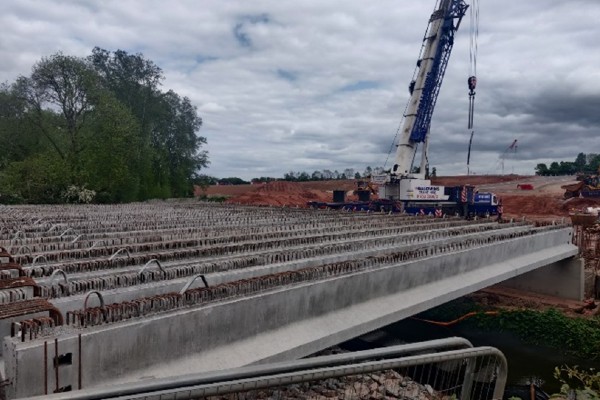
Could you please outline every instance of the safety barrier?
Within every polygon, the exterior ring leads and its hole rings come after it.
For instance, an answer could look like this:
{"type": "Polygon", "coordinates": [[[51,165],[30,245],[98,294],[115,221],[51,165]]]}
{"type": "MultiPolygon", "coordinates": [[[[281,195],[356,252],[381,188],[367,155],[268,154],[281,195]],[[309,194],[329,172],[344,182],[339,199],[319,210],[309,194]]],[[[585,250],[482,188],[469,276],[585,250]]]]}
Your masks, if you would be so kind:
{"type": "MultiPolygon", "coordinates": [[[[140,399],[208,399],[213,400],[248,399],[320,399],[325,398],[348,399],[377,398],[448,398],[485,400],[490,399],[502,399],[507,377],[507,364],[504,355],[497,349],[490,347],[472,348],[468,341],[458,338],[445,339],[350,353],[334,354],[275,364],[245,367],[230,370],[160,379],[128,384],[69,392],[67,398],[77,400],[111,399],[115,398],[131,400],[140,399]]],[[[64,395],[57,394],[43,397],[48,400],[63,399],[64,395]]]]}

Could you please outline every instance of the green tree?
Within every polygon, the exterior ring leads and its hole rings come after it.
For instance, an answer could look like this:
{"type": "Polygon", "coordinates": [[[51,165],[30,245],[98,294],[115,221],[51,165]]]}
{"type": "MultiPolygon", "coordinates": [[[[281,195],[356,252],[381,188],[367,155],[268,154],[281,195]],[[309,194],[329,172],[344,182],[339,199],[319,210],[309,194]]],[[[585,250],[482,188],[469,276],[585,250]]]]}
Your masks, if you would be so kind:
{"type": "Polygon", "coordinates": [[[540,163],[535,167],[535,171],[536,175],[544,176],[549,175],[549,170],[546,164],[544,163],[540,163]]]}
{"type": "Polygon", "coordinates": [[[138,166],[143,155],[140,150],[140,144],[141,140],[139,124],[130,111],[109,92],[104,92],[98,96],[94,114],[90,118],[89,125],[85,136],[84,165],[89,188],[95,190],[98,194],[100,202],[128,202],[140,199],[140,192],[141,178],[138,173],[138,166]]]}
{"type": "Polygon", "coordinates": [[[219,180],[218,183],[221,184],[227,184],[236,185],[249,184],[250,182],[244,180],[238,177],[230,177],[228,178],[224,178],[219,180]]]}
{"type": "Polygon", "coordinates": [[[574,162],[574,165],[578,171],[583,171],[585,168],[587,164],[587,162],[586,155],[583,153],[579,153],[576,158],[574,162]]]}
{"type": "Polygon", "coordinates": [[[196,108],[186,96],[182,98],[173,91],[169,91],[161,96],[160,120],[155,124],[152,137],[159,163],[167,174],[168,182],[171,189],[171,195],[180,197],[186,195],[190,190],[192,176],[208,163],[207,152],[200,150],[202,144],[206,144],[206,139],[196,134],[202,124],[202,119],[198,116],[196,108]]]}
{"type": "Polygon", "coordinates": [[[218,178],[204,174],[200,174],[195,176],[192,180],[192,184],[199,186],[204,189],[211,185],[216,185],[218,181],[218,178]]]}
{"type": "Polygon", "coordinates": [[[588,165],[587,163],[588,168],[588,172],[594,174],[600,173],[600,154],[599,154],[592,153],[587,155],[588,165]]]}
{"type": "Polygon", "coordinates": [[[13,88],[6,84],[0,84],[0,149],[0,170],[7,167],[10,162],[23,160],[28,156],[39,150],[40,145],[38,136],[34,134],[28,125],[25,117],[26,111],[26,105],[24,101],[18,97],[13,88]]]}
{"type": "Polygon", "coordinates": [[[311,180],[310,175],[306,172],[303,172],[299,173],[297,180],[301,182],[306,182],[311,180]]]}
{"type": "Polygon", "coordinates": [[[132,55],[120,50],[112,53],[96,47],[89,58],[78,58],[57,53],[36,63],[30,76],[21,76],[12,84],[0,85],[0,184],[4,196],[7,192],[31,202],[49,202],[60,201],[60,192],[72,186],[94,190],[107,202],[142,200],[152,197],[184,196],[191,194],[193,181],[208,164],[208,153],[201,148],[207,140],[197,134],[203,122],[191,100],[172,91],[162,92],[159,87],[163,71],[140,54],[132,55]]]}
{"type": "Polygon", "coordinates": [[[62,201],[61,195],[68,186],[69,182],[69,167],[64,160],[59,157],[56,152],[51,151],[34,155],[22,161],[12,162],[7,168],[0,172],[0,182],[3,192],[18,196],[30,203],[36,203],[40,204],[51,203],[58,203],[62,201]]]}
{"type": "Polygon", "coordinates": [[[208,153],[200,149],[207,139],[197,134],[203,122],[188,98],[180,96],[173,91],[161,92],[160,85],[163,78],[162,70],[151,61],[146,59],[140,54],[129,54],[122,50],[111,52],[95,47],[89,60],[101,77],[104,85],[112,91],[117,99],[127,106],[130,111],[137,119],[141,134],[140,148],[145,157],[138,167],[139,173],[142,177],[142,197],[152,197],[183,196],[190,193],[192,180],[204,168],[208,165],[208,153]]]}
{"type": "Polygon", "coordinates": [[[69,168],[69,177],[72,183],[82,184],[81,153],[83,149],[81,131],[89,115],[93,110],[92,100],[97,88],[97,76],[86,61],[76,57],[66,56],[59,52],[35,64],[30,78],[20,77],[17,83],[17,88],[27,103],[41,133],[45,135],[56,151],[60,158],[66,160],[69,168]],[[61,118],[58,125],[48,125],[45,111],[52,111],[57,110],[61,118]]]}
{"type": "Polygon", "coordinates": [[[573,162],[569,162],[561,161],[559,164],[559,175],[570,175],[575,173],[577,169],[574,163],[573,162]]]}

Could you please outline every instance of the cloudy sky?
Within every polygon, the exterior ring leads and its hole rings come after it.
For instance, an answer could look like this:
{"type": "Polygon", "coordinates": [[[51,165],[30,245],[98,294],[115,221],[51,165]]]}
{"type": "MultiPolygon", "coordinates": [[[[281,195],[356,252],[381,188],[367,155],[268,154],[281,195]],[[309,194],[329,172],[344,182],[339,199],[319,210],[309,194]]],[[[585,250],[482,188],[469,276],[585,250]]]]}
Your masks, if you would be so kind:
{"type": "MultiPolygon", "coordinates": [[[[204,121],[200,134],[207,138],[211,164],[206,173],[219,177],[281,176],[288,171],[340,170],[385,165],[408,98],[409,86],[428,19],[435,6],[435,0],[301,0],[233,0],[169,1],[147,0],[66,1],[56,0],[1,0],[0,5],[0,82],[13,82],[18,75],[28,75],[35,61],[59,51],[69,55],[88,56],[94,46],[142,54],[162,68],[166,78],[162,85],[192,99],[204,121]]],[[[477,63],[478,84],[471,170],[477,173],[501,173],[500,155],[517,138],[518,152],[505,155],[504,172],[530,174],[537,163],[574,159],[578,152],[600,152],[600,0],[481,0],[477,63]]],[[[469,12],[458,33],[432,121],[430,141],[430,163],[443,175],[466,173],[468,92],[466,82],[469,75],[469,12]]],[[[393,164],[393,152],[386,165],[393,164]]]]}

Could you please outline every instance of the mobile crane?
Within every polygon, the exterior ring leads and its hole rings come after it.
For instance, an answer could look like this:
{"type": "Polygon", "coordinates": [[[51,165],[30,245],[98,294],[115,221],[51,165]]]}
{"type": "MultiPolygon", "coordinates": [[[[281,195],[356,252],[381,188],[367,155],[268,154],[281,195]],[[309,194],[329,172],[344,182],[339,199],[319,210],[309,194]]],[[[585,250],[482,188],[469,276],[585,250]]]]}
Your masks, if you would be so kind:
{"type": "MultiPolygon", "coordinates": [[[[425,172],[428,161],[428,150],[431,119],[454,42],[454,37],[469,6],[462,0],[439,0],[438,6],[431,16],[420,53],[414,77],[409,86],[410,97],[400,132],[400,137],[396,152],[394,164],[389,172],[372,178],[373,182],[378,183],[380,201],[394,202],[396,207],[408,212],[433,212],[441,209],[445,213],[467,215],[497,215],[498,197],[491,193],[477,193],[474,187],[469,185],[450,187],[432,185],[430,180],[425,178],[425,172]],[[420,165],[418,169],[413,169],[419,146],[421,146],[420,165]]],[[[475,76],[471,76],[468,80],[471,111],[476,83],[475,76]]],[[[472,112],[469,114],[469,128],[472,128],[472,112]]]]}
{"type": "MultiPolygon", "coordinates": [[[[437,6],[430,18],[417,63],[414,77],[409,86],[410,97],[400,130],[400,137],[393,166],[387,173],[372,176],[372,183],[379,187],[378,195],[379,199],[368,202],[336,203],[326,203],[310,202],[309,206],[344,209],[399,211],[411,213],[439,215],[439,213],[468,216],[477,215],[493,215],[498,213],[498,198],[492,193],[478,193],[472,185],[446,187],[432,184],[424,175],[428,161],[428,142],[431,120],[446,68],[454,42],[454,36],[468,7],[464,0],[438,0],[437,6]],[[420,144],[421,148],[420,165],[416,173],[413,168],[420,144]]],[[[472,129],[472,113],[476,82],[476,76],[469,76],[468,81],[470,106],[468,129],[472,129]]]]}

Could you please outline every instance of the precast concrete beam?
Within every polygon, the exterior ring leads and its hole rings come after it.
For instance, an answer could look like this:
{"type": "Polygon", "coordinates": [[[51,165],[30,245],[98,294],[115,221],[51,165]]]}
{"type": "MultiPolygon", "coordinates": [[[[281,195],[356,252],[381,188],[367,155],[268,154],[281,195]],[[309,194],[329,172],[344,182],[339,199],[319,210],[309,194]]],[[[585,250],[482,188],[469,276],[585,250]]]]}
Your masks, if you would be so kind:
{"type": "MultiPolygon", "coordinates": [[[[429,246],[444,246],[454,243],[459,244],[470,239],[481,238],[493,239],[498,234],[512,234],[531,229],[529,225],[509,226],[499,229],[476,231],[477,226],[463,227],[464,231],[473,233],[463,233],[459,235],[449,236],[443,231],[427,231],[420,234],[405,234],[366,240],[357,240],[357,249],[353,251],[347,251],[316,257],[311,257],[289,262],[267,264],[230,270],[216,273],[204,273],[205,279],[211,287],[224,283],[274,274],[327,264],[348,261],[394,253],[401,251],[413,251],[422,249],[425,242],[429,246]],[[408,245],[403,238],[411,239],[408,245]]],[[[186,284],[190,280],[191,276],[178,279],[164,280],[151,283],[100,291],[107,304],[130,301],[140,298],[180,291],[186,284]]],[[[68,311],[81,310],[86,293],[49,300],[65,315],[68,311]]],[[[201,286],[203,282],[199,281],[191,288],[201,286]]]]}
{"type": "Polygon", "coordinates": [[[379,328],[466,294],[575,255],[578,249],[571,243],[571,228],[555,228],[508,240],[490,241],[479,247],[468,247],[438,254],[432,246],[428,257],[365,270],[321,280],[306,282],[229,300],[82,330],[65,328],[62,334],[23,342],[10,338],[5,339],[6,373],[10,380],[11,398],[40,394],[40,387],[30,382],[46,383],[51,387],[56,386],[55,376],[59,376],[58,386],[71,384],[75,389],[79,380],[86,387],[226,368],[301,357],[379,328]],[[81,360],[81,375],[76,363],[59,367],[57,374],[51,362],[43,369],[44,349],[61,354],[70,354],[73,360],[81,360]]]}

